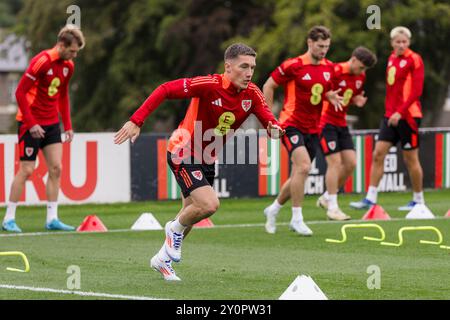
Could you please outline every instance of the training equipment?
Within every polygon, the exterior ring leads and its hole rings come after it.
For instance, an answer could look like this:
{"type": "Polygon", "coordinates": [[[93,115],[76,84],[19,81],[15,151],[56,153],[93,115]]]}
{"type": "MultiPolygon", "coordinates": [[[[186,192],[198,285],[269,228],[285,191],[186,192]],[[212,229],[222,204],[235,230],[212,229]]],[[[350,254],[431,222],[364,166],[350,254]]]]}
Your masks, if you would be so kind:
{"type": "Polygon", "coordinates": [[[16,220],[12,219],[2,223],[2,230],[6,231],[11,232],[21,233],[22,231],[18,226],[15,221],[16,220]]]}
{"type": "Polygon", "coordinates": [[[301,275],[296,278],[286,290],[279,298],[279,300],[329,300],[310,276],[301,275]]]}
{"type": "Polygon", "coordinates": [[[22,259],[24,263],[25,267],[25,269],[19,269],[7,267],[6,270],[16,272],[21,272],[26,273],[24,272],[29,272],[30,268],[30,266],[27,258],[23,252],[17,251],[10,251],[8,252],[0,252],[0,256],[20,256],[22,259]]]}
{"type": "Polygon", "coordinates": [[[77,229],[78,232],[106,232],[108,231],[106,227],[99,218],[95,215],[90,215],[85,218],[81,224],[77,229]]]}
{"type": "Polygon", "coordinates": [[[132,224],[131,230],[161,230],[163,229],[161,225],[156,219],[153,215],[152,213],[143,213],[136,221],[133,225],[132,224]]]}
{"type": "Polygon", "coordinates": [[[371,223],[367,224],[346,224],[341,227],[342,240],[332,239],[326,239],[326,242],[335,243],[343,243],[347,241],[347,237],[346,230],[350,228],[377,228],[380,232],[382,237],[378,238],[364,236],[363,239],[371,241],[383,241],[385,238],[385,233],[384,229],[380,226],[376,224],[372,224],[371,223]]]}
{"type": "Polygon", "coordinates": [[[209,228],[214,227],[214,225],[212,221],[208,218],[206,218],[196,223],[193,227],[198,228],[209,228]]]}
{"type": "Polygon", "coordinates": [[[165,228],[166,239],[164,244],[165,248],[167,254],[173,261],[178,262],[181,260],[181,247],[183,239],[183,234],[177,233],[172,231],[170,227],[172,221],[170,221],[166,223],[165,228]]]}
{"type": "Polygon", "coordinates": [[[265,229],[267,233],[271,234],[275,234],[276,232],[276,214],[272,213],[269,209],[271,207],[268,207],[264,209],[264,214],[266,217],[265,229]]]}
{"type": "Polygon", "coordinates": [[[290,224],[289,225],[289,229],[303,236],[311,236],[313,235],[313,231],[301,220],[291,220],[290,224]]]}
{"type": "Polygon", "coordinates": [[[416,204],[412,209],[406,216],[405,218],[408,219],[434,219],[435,217],[433,214],[425,204],[416,204]]]}
{"type": "Polygon", "coordinates": [[[370,208],[362,218],[362,220],[389,220],[391,219],[387,212],[379,205],[374,204],[371,208],[370,208]]]}
{"type": "Polygon", "coordinates": [[[450,218],[450,209],[449,209],[446,214],[445,217],[446,217],[450,218]]]}
{"type": "Polygon", "coordinates": [[[398,208],[399,211],[410,211],[418,204],[414,201],[410,201],[407,205],[399,207],[398,208]]]}
{"type": "Polygon", "coordinates": [[[341,221],[350,220],[351,218],[351,217],[343,212],[342,212],[340,208],[337,208],[333,209],[328,209],[327,212],[327,216],[329,220],[341,221]]]}
{"type": "Polygon", "coordinates": [[[421,244],[432,244],[439,245],[442,243],[443,239],[441,232],[436,227],[432,226],[420,226],[416,227],[402,227],[398,232],[399,243],[383,242],[381,242],[381,245],[390,246],[401,246],[403,243],[403,232],[408,231],[418,231],[429,230],[433,231],[437,234],[438,238],[438,241],[419,240],[421,244]]]}
{"type": "Polygon", "coordinates": [[[349,206],[355,209],[369,209],[370,207],[375,205],[376,204],[366,198],[365,198],[360,201],[356,202],[350,202],[349,206]]]}
{"type": "Polygon", "coordinates": [[[50,223],[46,223],[45,228],[48,230],[54,230],[71,231],[75,231],[75,227],[67,225],[63,223],[59,220],[57,219],[53,219],[50,223]]]}
{"type": "Polygon", "coordinates": [[[157,254],[151,258],[150,262],[150,266],[157,271],[161,273],[164,278],[164,280],[171,281],[181,281],[181,280],[176,274],[174,270],[171,265],[171,261],[170,260],[164,261],[158,258],[158,254],[157,254]]]}

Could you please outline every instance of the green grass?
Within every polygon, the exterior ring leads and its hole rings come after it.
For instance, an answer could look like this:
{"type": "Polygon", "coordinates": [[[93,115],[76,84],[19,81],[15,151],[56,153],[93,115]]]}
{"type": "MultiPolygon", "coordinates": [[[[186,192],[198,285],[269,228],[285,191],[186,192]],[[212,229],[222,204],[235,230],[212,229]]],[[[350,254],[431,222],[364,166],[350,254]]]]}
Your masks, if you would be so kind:
{"type": "MultiPolygon", "coordinates": [[[[345,244],[332,244],[325,242],[325,238],[340,238],[341,223],[326,221],[325,212],[315,207],[316,196],[308,196],[303,210],[306,221],[317,221],[310,224],[315,236],[308,238],[301,237],[288,230],[290,215],[289,204],[282,209],[278,220],[280,224],[275,235],[266,234],[262,225],[265,221],[261,210],[271,202],[273,198],[222,200],[220,210],[211,218],[215,225],[257,224],[253,226],[202,229],[194,230],[183,244],[183,261],[173,266],[183,281],[176,283],[165,282],[160,275],[147,266],[149,259],[162,245],[163,231],[134,231],[99,233],[58,233],[13,237],[2,237],[5,233],[0,231],[0,251],[23,251],[30,261],[31,269],[29,273],[6,272],[6,266],[19,267],[19,257],[0,257],[0,285],[27,286],[67,290],[67,268],[72,264],[81,268],[81,291],[172,299],[277,299],[299,274],[309,274],[330,299],[450,299],[450,250],[439,249],[439,246],[419,244],[419,239],[435,239],[435,235],[427,231],[406,233],[404,246],[398,247],[385,247],[376,242],[361,240],[364,235],[378,235],[374,230],[351,230],[345,244]],[[381,271],[381,289],[368,290],[367,285],[367,267],[377,265],[381,271]]],[[[106,205],[59,206],[60,217],[68,224],[79,225],[86,215],[95,214],[100,217],[109,230],[129,228],[142,212],[152,212],[162,225],[179,211],[180,201],[161,201],[106,205]]],[[[427,206],[441,219],[416,221],[397,220],[376,222],[386,230],[386,241],[396,242],[398,229],[403,226],[431,225],[441,230],[446,245],[450,245],[450,219],[441,218],[450,208],[450,190],[426,192],[427,206]]],[[[44,232],[45,207],[19,207],[16,220],[25,232],[44,232]]],[[[0,299],[94,299],[98,298],[0,288],[0,299]]],[[[392,218],[404,218],[405,212],[397,211],[397,207],[409,202],[411,193],[384,193],[379,195],[379,202],[392,218]]],[[[339,198],[341,208],[348,208],[348,202],[360,199],[360,195],[346,195],[339,198]]],[[[355,219],[361,218],[365,211],[346,210],[355,219]]]]}

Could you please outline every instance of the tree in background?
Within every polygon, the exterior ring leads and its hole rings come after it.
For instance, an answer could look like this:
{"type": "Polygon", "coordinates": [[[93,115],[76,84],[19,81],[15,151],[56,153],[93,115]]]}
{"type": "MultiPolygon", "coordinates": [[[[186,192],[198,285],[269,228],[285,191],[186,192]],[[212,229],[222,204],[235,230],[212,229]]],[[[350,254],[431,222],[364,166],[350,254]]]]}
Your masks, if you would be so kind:
{"type": "MultiPolygon", "coordinates": [[[[413,33],[411,48],[421,54],[424,59],[426,74],[424,93],[422,99],[425,117],[424,125],[430,125],[438,116],[445,99],[450,78],[449,32],[450,6],[445,0],[376,1],[381,9],[381,30],[368,30],[366,26],[367,15],[366,10],[374,1],[364,0],[258,0],[246,1],[192,0],[188,1],[166,0],[137,0],[133,1],[81,0],[7,0],[9,11],[21,7],[18,23],[13,22],[13,30],[24,35],[32,42],[32,55],[53,45],[56,38],[56,33],[65,23],[68,17],[66,10],[68,6],[74,4],[80,6],[82,29],[87,39],[87,45],[77,59],[75,74],[71,88],[72,105],[74,124],[77,131],[114,131],[123,123],[157,85],[172,79],[222,71],[223,50],[232,42],[243,41],[258,50],[257,69],[253,80],[261,86],[273,70],[283,59],[303,53],[306,49],[306,34],[311,25],[322,24],[330,27],[333,33],[332,46],[328,56],[333,61],[345,61],[356,46],[363,45],[377,53],[379,61],[376,67],[368,72],[368,79],[365,90],[369,98],[368,104],[364,109],[351,108],[352,112],[359,116],[358,128],[377,128],[384,106],[386,60],[390,53],[389,30],[397,25],[407,26],[413,33]]],[[[158,130],[171,131],[184,112],[187,102],[170,101],[161,106],[145,125],[144,131],[154,130],[158,119],[169,120],[172,126],[158,130]]]]}

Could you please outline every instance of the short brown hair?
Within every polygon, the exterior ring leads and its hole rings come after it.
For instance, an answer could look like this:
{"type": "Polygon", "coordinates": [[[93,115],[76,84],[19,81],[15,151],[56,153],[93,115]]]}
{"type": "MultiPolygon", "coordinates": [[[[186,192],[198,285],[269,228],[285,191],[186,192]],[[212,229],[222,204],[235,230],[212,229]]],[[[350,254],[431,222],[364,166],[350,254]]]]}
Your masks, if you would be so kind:
{"type": "Polygon", "coordinates": [[[323,26],[313,26],[308,32],[308,39],[310,39],[314,41],[318,41],[319,39],[324,40],[330,39],[331,37],[331,31],[327,28],[323,26]]]}
{"type": "Polygon", "coordinates": [[[256,54],[255,50],[248,46],[242,43],[236,43],[231,45],[225,50],[224,57],[224,61],[237,58],[240,55],[244,55],[256,57],[257,54],[256,54]]]}
{"type": "Polygon", "coordinates": [[[63,43],[65,47],[69,47],[75,40],[80,48],[81,49],[83,49],[85,45],[85,40],[82,32],[77,26],[69,24],[68,24],[62,28],[58,34],[57,41],[63,43]]]}
{"type": "Polygon", "coordinates": [[[352,56],[356,57],[359,61],[360,61],[368,68],[370,68],[374,66],[377,62],[377,58],[375,54],[373,53],[368,49],[362,46],[358,46],[352,53],[352,56]]]}

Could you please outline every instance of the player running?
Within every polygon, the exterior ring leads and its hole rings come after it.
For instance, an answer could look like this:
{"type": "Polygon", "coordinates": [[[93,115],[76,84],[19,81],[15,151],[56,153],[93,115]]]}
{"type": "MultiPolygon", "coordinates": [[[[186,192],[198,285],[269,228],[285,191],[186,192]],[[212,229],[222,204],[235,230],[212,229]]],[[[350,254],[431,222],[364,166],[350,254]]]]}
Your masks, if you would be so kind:
{"type": "Polygon", "coordinates": [[[349,220],[351,217],[342,212],[338,205],[337,196],[339,188],[343,187],[348,177],[352,174],[356,164],[356,153],[354,147],[353,141],[347,126],[346,117],[349,105],[353,104],[359,107],[363,107],[368,99],[364,95],[363,86],[366,78],[365,71],[375,65],[377,60],[375,55],[371,51],[364,47],[359,47],[354,50],[350,59],[345,62],[337,63],[334,68],[335,74],[333,81],[334,88],[340,88],[344,98],[342,111],[336,111],[334,107],[325,102],[320,123],[321,130],[320,143],[323,152],[327,163],[327,169],[325,178],[327,190],[317,201],[317,205],[322,207],[327,210],[327,217],[331,220],[349,220]]]}
{"type": "Polygon", "coordinates": [[[319,144],[319,123],[324,99],[328,99],[337,110],[342,108],[343,97],[338,95],[341,90],[332,91],[332,80],[334,71],[332,62],[325,58],[330,46],[331,34],[327,28],[322,26],[315,26],[309,31],[307,40],[308,50],[305,54],[285,61],[273,71],[263,88],[268,105],[272,108],[275,89],[281,85],[284,87],[284,105],[280,115],[280,122],[287,131],[282,141],[289,153],[292,165],[290,178],[284,183],[278,196],[272,204],[263,211],[266,216],[265,230],[272,234],[276,232],[276,216],[286,201],[291,197],[292,207],[292,217],[289,225],[290,229],[303,236],[311,236],[314,232],[303,222],[302,207],[304,196],[304,184],[309,172],[319,144]]]}
{"type": "Polygon", "coordinates": [[[419,158],[419,127],[422,116],[422,110],[420,99],[423,90],[424,74],[424,66],[421,56],[409,48],[411,36],[410,30],[405,27],[400,26],[394,28],[390,33],[391,43],[393,51],[389,58],[386,73],[386,86],[385,113],[380,125],[379,137],[376,143],[370,173],[370,183],[366,198],[359,202],[351,202],[350,206],[357,209],[366,209],[377,203],[377,188],[384,173],[384,160],[390,148],[400,142],[403,156],[411,180],[413,192],[413,200],[399,210],[409,211],[417,204],[424,204],[423,185],[423,173],[419,158]]]}
{"type": "Polygon", "coordinates": [[[180,280],[172,267],[172,261],[179,262],[181,258],[181,247],[183,240],[194,224],[214,214],[219,209],[219,200],[212,186],[215,174],[214,164],[217,153],[212,154],[206,153],[210,138],[199,141],[196,137],[210,136],[223,141],[222,145],[245,120],[251,114],[255,115],[272,136],[284,134],[266,103],[263,94],[251,80],[256,64],[256,52],[244,44],[237,43],[228,47],[224,53],[225,67],[225,74],[219,74],[174,80],[160,85],[115,135],[114,142],[118,145],[129,139],[134,142],[138,136],[145,119],[166,99],[192,99],[185,118],[169,139],[167,161],[182,191],[183,197],[183,207],[173,221],[169,221],[165,226],[166,240],[157,254],[151,258],[151,266],[162,274],[165,280],[180,280]]]}
{"type": "Polygon", "coordinates": [[[71,142],[74,135],[71,122],[69,100],[68,85],[74,71],[74,64],[73,60],[77,55],[78,51],[84,47],[85,43],[84,37],[80,29],[72,25],[66,25],[58,34],[56,45],[51,49],[46,50],[33,57],[25,73],[22,77],[17,87],[16,94],[19,109],[16,118],[18,122],[18,135],[20,158],[19,170],[15,176],[11,186],[11,190],[5,216],[2,225],[3,230],[11,232],[22,232],[15,220],[16,208],[26,182],[33,172],[36,164],[36,158],[40,149],[42,149],[48,169],[48,178],[46,186],[47,206],[47,221],[45,228],[49,230],[62,230],[71,231],[76,229],[63,223],[58,218],[58,205],[57,200],[60,187],[60,180],[62,156],[62,144],[59,117],[60,113],[65,131],[65,142],[71,142]]]}

